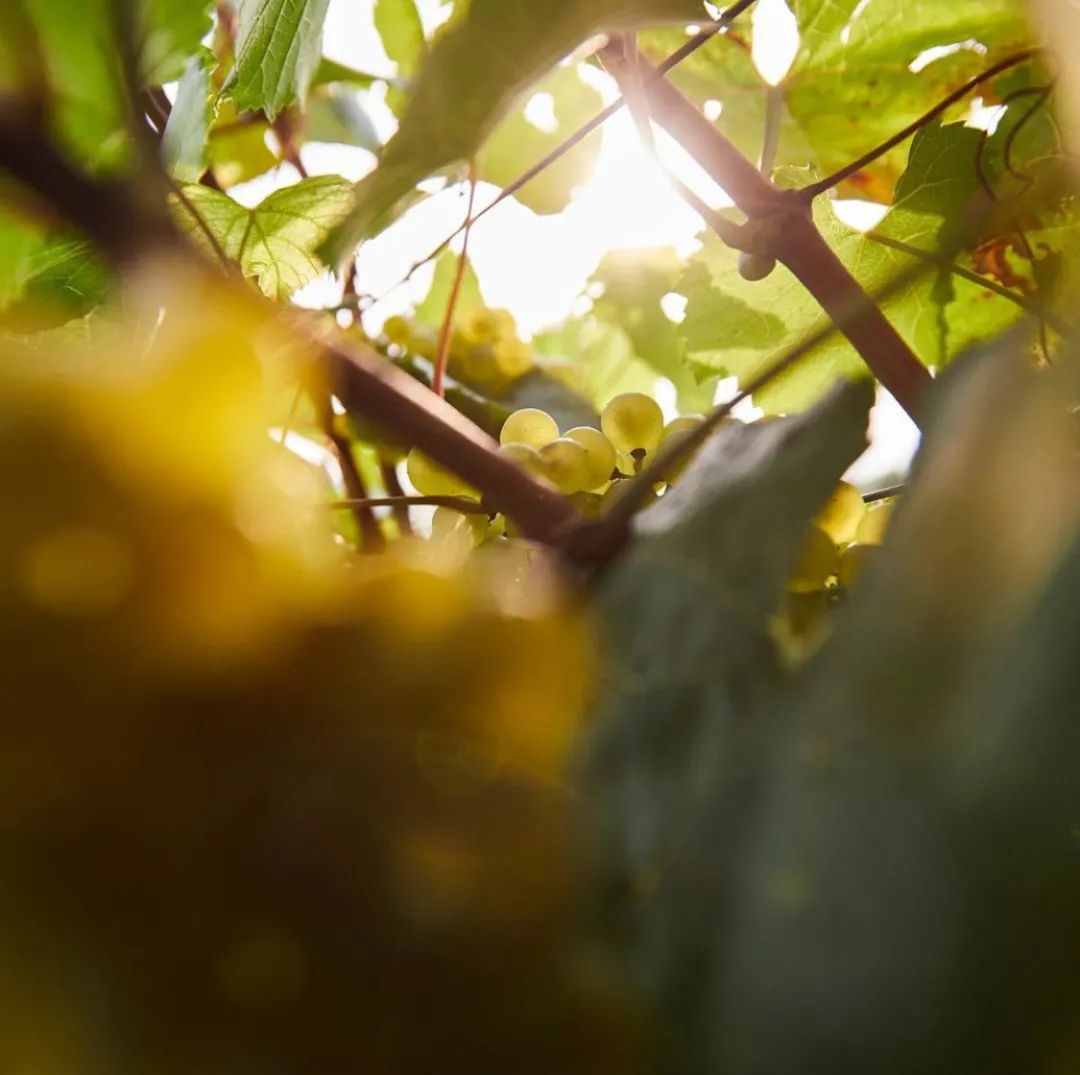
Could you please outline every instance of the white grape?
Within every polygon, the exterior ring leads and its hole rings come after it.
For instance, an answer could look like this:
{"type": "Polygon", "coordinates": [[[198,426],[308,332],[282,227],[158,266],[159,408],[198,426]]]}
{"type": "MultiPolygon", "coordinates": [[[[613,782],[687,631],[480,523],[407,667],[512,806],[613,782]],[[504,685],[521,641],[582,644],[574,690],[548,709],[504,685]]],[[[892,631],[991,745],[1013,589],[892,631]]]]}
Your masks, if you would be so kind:
{"type": "Polygon", "coordinates": [[[566,437],[579,443],[586,452],[588,468],[586,488],[590,490],[598,489],[609,481],[616,464],[616,451],[610,441],[601,431],[589,426],[582,426],[569,430],[566,437]]]}
{"type": "Polygon", "coordinates": [[[632,392],[622,394],[612,399],[603,410],[601,417],[601,428],[618,452],[650,454],[657,448],[663,429],[663,414],[658,404],[649,395],[632,392]]]}
{"type": "Polygon", "coordinates": [[[504,445],[515,443],[538,449],[560,436],[557,424],[549,414],[537,408],[525,408],[513,412],[505,421],[500,433],[500,443],[504,445]]]}

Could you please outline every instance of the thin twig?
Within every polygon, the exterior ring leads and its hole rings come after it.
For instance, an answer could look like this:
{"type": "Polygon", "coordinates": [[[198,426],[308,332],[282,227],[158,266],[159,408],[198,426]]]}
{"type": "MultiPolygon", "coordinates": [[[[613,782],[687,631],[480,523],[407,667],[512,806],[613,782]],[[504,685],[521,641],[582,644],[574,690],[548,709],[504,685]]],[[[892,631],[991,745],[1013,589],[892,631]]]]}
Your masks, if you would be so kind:
{"type": "Polygon", "coordinates": [[[333,448],[341,467],[343,481],[350,500],[358,530],[357,538],[360,551],[365,552],[377,551],[385,547],[385,538],[371,507],[365,503],[368,498],[366,485],[354,458],[351,445],[346,437],[340,435],[334,428],[334,417],[328,398],[320,414],[325,433],[333,448]]]}
{"type": "Polygon", "coordinates": [[[467,267],[468,242],[471,230],[472,215],[477,184],[475,162],[469,164],[468,178],[469,190],[462,244],[452,285],[437,342],[432,389],[440,397],[444,396],[444,382],[449,356],[455,310],[467,267]]]}
{"type": "Polygon", "coordinates": [[[913,246],[872,230],[865,233],[866,238],[879,244],[934,265],[1006,299],[1045,323],[1063,336],[1073,336],[1075,329],[1041,304],[1023,295],[939,255],[913,246]]]}
{"type": "Polygon", "coordinates": [[[863,494],[863,501],[867,504],[886,499],[900,494],[906,489],[906,483],[901,483],[863,494]]]}
{"type": "MultiPolygon", "coordinates": [[[[384,489],[388,497],[400,500],[405,494],[398,477],[396,467],[392,461],[380,456],[380,473],[384,489]]],[[[399,529],[399,533],[403,536],[411,534],[413,530],[408,503],[398,503],[393,506],[393,514],[399,529]]]]}
{"type": "Polygon", "coordinates": [[[826,177],[801,189],[800,193],[807,199],[811,199],[836,186],[904,141],[984,82],[1011,68],[1041,55],[1042,49],[1032,48],[1012,55],[1002,60],[970,79],[940,101],[934,107],[891,137],[846,166],[826,177]]]}

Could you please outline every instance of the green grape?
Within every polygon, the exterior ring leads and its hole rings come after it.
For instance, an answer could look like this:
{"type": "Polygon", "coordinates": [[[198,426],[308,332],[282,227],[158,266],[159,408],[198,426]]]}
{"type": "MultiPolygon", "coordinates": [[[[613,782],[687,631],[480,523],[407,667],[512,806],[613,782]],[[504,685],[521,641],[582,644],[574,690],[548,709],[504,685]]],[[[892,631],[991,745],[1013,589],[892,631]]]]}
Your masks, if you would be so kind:
{"type": "Polygon", "coordinates": [[[399,315],[395,315],[386,319],[382,328],[382,334],[391,342],[403,345],[408,342],[412,333],[412,328],[408,319],[399,315]]]}
{"type": "MultiPolygon", "coordinates": [[[[659,451],[665,450],[672,445],[681,442],[704,422],[704,417],[697,415],[688,415],[675,418],[664,426],[660,441],[659,451]]],[[[690,461],[688,458],[684,458],[665,470],[664,480],[670,484],[677,480],[681,475],[690,461]]]]}
{"type": "MultiPolygon", "coordinates": [[[[605,511],[615,503],[622,499],[636,483],[628,480],[618,480],[612,482],[610,486],[601,496],[602,507],[605,511]]],[[[655,489],[650,487],[646,492],[644,503],[639,511],[649,507],[658,499],[655,489]]]]}
{"type": "Polygon", "coordinates": [[[578,442],[567,437],[560,437],[539,448],[538,455],[543,474],[563,493],[572,493],[585,490],[588,486],[590,471],[587,450],[578,442]]]}
{"type": "Polygon", "coordinates": [[[871,504],[867,509],[855,533],[854,539],[858,544],[881,545],[895,505],[895,498],[889,498],[871,504]]]}
{"type": "Polygon", "coordinates": [[[838,576],[840,584],[846,588],[852,586],[865,568],[866,564],[877,555],[878,546],[871,544],[860,544],[856,543],[848,546],[843,552],[840,557],[838,576]]]}
{"type": "Polygon", "coordinates": [[[647,455],[655,451],[663,430],[663,416],[659,405],[649,396],[642,393],[630,392],[615,397],[605,407],[601,416],[601,428],[617,451],[647,455]]]}
{"type": "Polygon", "coordinates": [[[628,453],[624,452],[617,452],[615,468],[619,474],[625,477],[632,477],[639,471],[638,461],[628,453]]]}
{"type": "Polygon", "coordinates": [[[845,481],[840,481],[814,520],[815,525],[825,532],[837,545],[844,545],[855,540],[855,534],[866,511],[862,496],[856,488],[845,481]]]}
{"type": "Polygon", "coordinates": [[[463,339],[473,345],[490,345],[515,336],[516,326],[512,315],[506,309],[490,309],[483,307],[477,307],[465,312],[459,320],[459,331],[463,339]]]}
{"type": "Polygon", "coordinates": [[[738,263],[738,272],[745,280],[753,282],[759,281],[769,276],[775,267],[776,262],[774,258],[763,254],[753,254],[745,251],[739,254],[738,263]]]}
{"type": "Polygon", "coordinates": [[[553,418],[544,411],[534,408],[525,408],[513,412],[506,420],[500,433],[500,443],[504,445],[513,443],[525,445],[537,450],[559,436],[558,426],[553,418]]]}
{"type": "Polygon", "coordinates": [[[537,450],[521,443],[509,443],[501,446],[498,453],[510,459],[525,471],[536,476],[543,476],[543,468],[537,450]]]}
{"type": "Polygon", "coordinates": [[[569,499],[584,519],[598,518],[603,512],[603,499],[601,495],[594,492],[581,491],[570,494],[569,499]]]}
{"type": "Polygon", "coordinates": [[[606,484],[611,478],[616,465],[616,453],[612,444],[601,431],[589,426],[579,426],[568,431],[566,437],[580,444],[586,453],[588,469],[586,489],[595,490],[606,484]]]}
{"type": "Polygon", "coordinates": [[[499,341],[494,345],[493,360],[501,373],[512,380],[518,379],[532,368],[534,359],[531,345],[512,336],[499,341]]]}
{"type": "Polygon", "coordinates": [[[476,496],[475,491],[458,477],[435,463],[414,447],[409,451],[406,462],[406,470],[410,481],[421,495],[430,496],[476,496]]]}
{"type": "Polygon", "coordinates": [[[838,573],[839,565],[839,555],[835,544],[826,533],[817,526],[811,525],[799,561],[788,582],[787,588],[790,593],[810,593],[826,589],[827,581],[838,573]]]}

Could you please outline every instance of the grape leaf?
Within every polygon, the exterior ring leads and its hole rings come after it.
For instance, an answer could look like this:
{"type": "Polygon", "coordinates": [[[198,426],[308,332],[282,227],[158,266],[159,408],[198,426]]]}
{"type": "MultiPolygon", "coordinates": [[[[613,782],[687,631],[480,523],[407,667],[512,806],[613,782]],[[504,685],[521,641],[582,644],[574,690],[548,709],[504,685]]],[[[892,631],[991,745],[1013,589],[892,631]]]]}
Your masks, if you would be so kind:
{"type": "Polygon", "coordinates": [[[213,118],[210,78],[217,61],[207,49],[201,51],[189,61],[178,87],[176,97],[165,128],[161,146],[163,164],[174,177],[184,182],[196,182],[206,169],[208,154],[208,134],[213,118]]]}
{"type": "Polygon", "coordinates": [[[210,0],[143,0],[142,31],[140,58],[144,80],[147,85],[160,85],[178,79],[186,69],[190,58],[198,52],[200,43],[211,28],[210,0]]]}
{"type": "Polygon", "coordinates": [[[422,23],[414,0],[376,0],[374,14],[375,25],[387,55],[397,66],[400,75],[407,77],[416,71],[426,50],[426,42],[422,23]]]}
{"type": "MultiPolygon", "coordinates": [[[[769,1074],[790,1071],[1002,1071],[1002,1058],[1022,1056],[1034,1070],[1051,1069],[1080,996],[1080,931],[1073,913],[1080,891],[1072,827],[1080,807],[1080,788],[1075,779],[1077,666],[1067,641],[1076,629],[1080,577],[1079,508],[1070,461],[1080,447],[1077,424],[1068,414],[1076,383],[1031,374],[1009,340],[992,352],[975,355],[941,386],[913,485],[900,506],[884,547],[827,646],[796,684],[778,719],[777,746],[727,905],[724,935],[731,939],[697,981],[712,997],[710,1025],[687,1030],[715,1063],[769,1074]]],[[[701,829],[686,841],[700,855],[717,846],[713,833],[701,829]]],[[[699,1053],[696,1070],[714,1069],[699,1053]]]]}
{"type": "MultiPolygon", "coordinates": [[[[761,282],[745,282],[737,272],[737,254],[709,236],[701,252],[693,258],[677,289],[688,298],[686,317],[680,328],[689,362],[748,380],[770,365],[778,349],[789,346],[824,323],[821,310],[783,265],[761,282]]],[[[951,245],[954,231],[970,219],[970,210],[982,197],[978,157],[983,134],[962,124],[933,124],[920,130],[913,141],[908,166],[897,185],[892,206],[874,232],[935,256],[951,245]]],[[[925,365],[941,368],[970,346],[989,339],[1024,316],[1022,307],[971,282],[933,266],[881,304],[890,320],[925,365]]],[[[796,366],[772,382],[754,401],[771,413],[798,410],[817,397],[840,376],[849,376],[863,367],[860,358],[842,337],[835,333],[796,366]]],[[[815,203],[815,221],[833,248],[867,292],[874,292],[911,267],[911,255],[884,246],[838,222],[826,201],[815,203]]],[[[1015,226],[1011,214],[993,217],[954,259],[972,272],[980,268],[974,254],[987,241],[1005,241],[1015,226]]],[[[1046,218],[1057,230],[1046,234],[1041,259],[1065,247],[1071,232],[1064,224],[1076,215],[1068,201],[1046,218]]],[[[1004,123],[987,144],[982,167],[991,183],[1004,171],[1001,149],[1012,127],[1004,123]]],[[[1009,113],[1024,110],[1024,101],[1009,106],[1009,113]]],[[[1030,278],[1035,270],[1030,261],[1023,271],[1030,278]]],[[[1056,205],[1051,186],[1046,199],[1056,205]]],[[[1031,205],[1043,197],[1038,190],[1031,205]]]]}
{"type": "MultiPolygon", "coordinates": [[[[123,81],[116,54],[112,0],[23,0],[26,22],[21,31],[34,34],[33,49],[41,56],[48,80],[56,134],[70,153],[93,170],[112,170],[122,165],[128,156],[127,111],[122,92],[123,81]]],[[[133,16],[139,47],[140,73],[145,85],[155,85],[180,77],[188,58],[197,52],[200,39],[210,26],[208,0],[143,0],[133,16]]]]}
{"type": "MultiPolygon", "coordinates": [[[[562,142],[566,137],[603,108],[603,100],[598,91],[583,82],[573,67],[561,65],[534,86],[534,93],[550,96],[556,121],[551,130],[541,130],[526,118],[523,106],[512,111],[485,142],[478,156],[478,173],[480,178],[504,187],[562,142]]],[[[599,151],[601,135],[596,132],[558,160],[514,194],[515,199],[539,213],[559,213],[568,204],[573,188],[586,180],[599,151]]]]}
{"type": "Polygon", "coordinates": [[[323,27],[329,0],[240,0],[236,47],[236,67],[228,90],[238,110],[263,110],[273,119],[288,105],[305,99],[309,84],[320,62],[323,27]]]}
{"type": "MultiPolygon", "coordinates": [[[[849,0],[797,0],[794,6],[801,35],[800,49],[784,84],[786,101],[791,114],[815,152],[815,165],[826,175],[880,143],[918,117],[970,77],[1009,54],[1032,46],[1025,10],[1016,0],[958,0],[945,4],[932,0],[874,0],[870,4],[849,0]],[[912,71],[911,65],[931,49],[942,49],[963,45],[912,71]]],[[[872,193],[889,192],[904,163],[902,148],[869,165],[860,181],[872,193]]]]}
{"type": "Polygon", "coordinates": [[[658,1071],[719,1071],[719,1065],[703,1063],[700,1041],[709,1014],[710,984],[705,978],[724,938],[725,887],[739,866],[738,857],[771,728],[761,710],[784,688],[768,627],[812,518],[845,468],[863,449],[872,390],[864,383],[843,388],[805,414],[778,422],[724,427],[708,441],[673,491],[637,518],[637,541],[606,578],[597,599],[605,661],[600,704],[586,753],[585,790],[594,821],[606,920],[629,950],[632,966],[659,1007],[656,1025],[671,1030],[660,1038],[670,1053],[658,1071]],[[707,851],[686,844],[701,828],[711,833],[707,851]]]}
{"type": "Polygon", "coordinates": [[[381,142],[370,116],[361,101],[361,95],[345,85],[339,84],[325,87],[310,95],[304,119],[305,123],[304,134],[308,141],[354,145],[374,153],[378,152],[381,142]]]}
{"type": "MultiPolygon", "coordinates": [[[[424,299],[415,310],[415,318],[434,329],[438,329],[444,321],[458,267],[459,255],[447,249],[436,258],[431,285],[424,299]]],[[[477,277],[471,263],[466,263],[454,310],[459,315],[484,305],[477,277]]]]}
{"type": "Polygon", "coordinates": [[[64,233],[24,233],[18,261],[11,266],[13,270],[6,288],[10,301],[0,304],[0,324],[8,331],[23,334],[37,332],[62,325],[87,313],[105,297],[109,280],[107,268],[88,242],[64,233]]]}
{"type": "Polygon", "coordinates": [[[314,253],[331,228],[342,219],[350,204],[350,184],[338,176],[315,176],[271,194],[253,209],[248,209],[221,192],[196,184],[184,186],[183,193],[191,209],[177,199],[173,204],[179,220],[195,242],[213,253],[200,225],[191,213],[193,209],[229,259],[236,262],[246,276],[256,279],[262,291],[269,296],[284,299],[316,277],[326,267],[314,253]]]}
{"type": "Polygon", "coordinates": [[[598,29],[653,21],[701,19],[704,6],[697,0],[553,0],[543,5],[527,0],[472,0],[462,17],[450,24],[427,54],[396,135],[386,144],[379,167],[357,186],[355,210],[327,247],[326,260],[337,262],[392,214],[395,204],[426,176],[450,163],[471,156],[517,96],[586,37],[598,29]]]}

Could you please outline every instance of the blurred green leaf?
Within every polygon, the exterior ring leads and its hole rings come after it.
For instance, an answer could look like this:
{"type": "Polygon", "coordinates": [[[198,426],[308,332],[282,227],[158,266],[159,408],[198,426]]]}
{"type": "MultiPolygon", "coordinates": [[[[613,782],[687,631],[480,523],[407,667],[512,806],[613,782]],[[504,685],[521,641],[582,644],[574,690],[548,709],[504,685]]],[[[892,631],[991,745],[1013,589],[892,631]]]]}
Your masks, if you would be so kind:
{"type": "MultiPolygon", "coordinates": [[[[435,261],[432,283],[424,299],[417,307],[414,315],[416,319],[434,329],[438,329],[444,320],[458,266],[459,256],[450,250],[445,250],[435,261]]],[[[479,288],[478,278],[470,263],[466,265],[455,305],[455,313],[459,316],[473,309],[483,307],[484,303],[479,288]]]]}
{"type": "Polygon", "coordinates": [[[374,14],[375,25],[387,56],[397,65],[400,76],[408,77],[416,71],[426,51],[426,42],[422,23],[414,0],[376,0],[374,14]]]}
{"type": "Polygon", "coordinates": [[[270,194],[255,209],[248,209],[221,192],[195,184],[184,186],[183,192],[192,209],[177,200],[173,201],[178,218],[193,240],[214,255],[199,223],[191,214],[193,209],[229,259],[236,262],[246,276],[256,279],[263,293],[284,300],[326,268],[314,252],[328,232],[346,214],[350,201],[350,184],[338,176],[316,176],[270,194]]]}
{"type": "Polygon", "coordinates": [[[391,213],[394,204],[427,176],[450,163],[472,156],[500,118],[506,114],[515,98],[583,40],[598,29],[669,19],[691,21],[704,15],[699,0],[556,0],[542,5],[525,0],[472,0],[463,16],[446,29],[428,53],[397,132],[386,146],[378,169],[357,186],[355,211],[328,246],[326,259],[336,263],[391,213]]]}
{"type": "MultiPolygon", "coordinates": [[[[479,178],[505,187],[564,140],[571,133],[603,108],[603,100],[599,92],[582,81],[576,69],[571,66],[560,66],[535,85],[533,94],[550,97],[556,124],[549,130],[539,128],[526,117],[524,104],[505,118],[485,142],[477,158],[479,178]]],[[[568,204],[572,190],[587,179],[600,148],[602,135],[597,131],[515,193],[514,198],[538,213],[558,213],[568,204]]]]}
{"type": "Polygon", "coordinates": [[[144,0],[140,59],[146,85],[161,85],[178,79],[188,67],[191,58],[199,51],[200,43],[211,28],[210,10],[212,0],[144,0]]]}
{"type": "Polygon", "coordinates": [[[263,110],[273,119],[287,106],[295,102],[304,102],[310,82],[319,66],[321,54],[323,25],[329,0],[240,0],[236,47],[236,67],[228,90],[239,110],[263,110]]]}
{"type": "Polygon", "coordinates": [[[166,125],[161,146],[163,164],[175,178],[183,182],[196,182],[206,170],[208,158],[208,132],[213,119],[213,104],[211,90],[211,74],[217,62],[208,50],[201,51],[188,62],[187,68],[178,86],[175,100],[166,125]]]}
{"type": "MultiPolygon", "coordinates": [[[[23,232],[20,242],[14,233],[10,236],[19,245],[6,247],[8,253],[18,253],[18,260],[7,264],[11,271],[0,276],[7,277],[8,302],[0,302],[0,323],[8,332],[31,333],[59,326],[86,314],[103,300],[108,289],[109,273],[104,263],[87,242],[63,233],[41,233],[23,232]]],[[[5,253],[5,247],[0,241],[0,257],[5,253]]],[[[5,230],[0,228],[0,238],[5,230]]]]}

